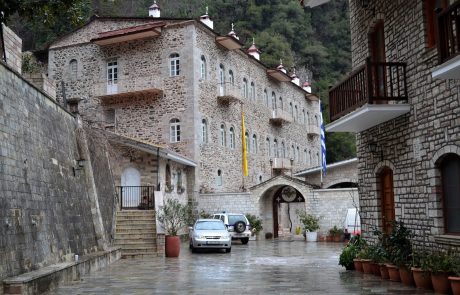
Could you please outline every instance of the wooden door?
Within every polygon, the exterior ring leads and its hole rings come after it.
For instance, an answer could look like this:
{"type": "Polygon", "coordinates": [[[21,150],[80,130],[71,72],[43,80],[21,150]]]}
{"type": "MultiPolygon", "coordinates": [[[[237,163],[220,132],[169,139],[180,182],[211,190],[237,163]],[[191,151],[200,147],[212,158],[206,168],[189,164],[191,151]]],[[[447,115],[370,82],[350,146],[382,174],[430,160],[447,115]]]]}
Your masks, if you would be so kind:
{"type": "Polygon", "coordinates": [[[381,191],[381,203],[382,209],[381,207],[382,217],[382,228],[384,232],[389,233],[392,227],[392,223],[395,219],[394,199],[393,178],[393,174],[391,169],[387,168],[382,171],[380,175],[381,191]]]}
{"type": "MultiPolygon", "coordinates": [[[[370,73],[372,81],[372,88],[371,96],[379,98],[386,97],[386,71],[384,63],[386,59],[385,55],[385,44],[384,29],[384,25],[383,21],[378,21],[375,25],[369,34],[369,38],[370,60],[373,65],[371,67],[371,73],[370,73]]],[[[377,99],[376,103],[384,103],[384,101],[377,99]]]]}

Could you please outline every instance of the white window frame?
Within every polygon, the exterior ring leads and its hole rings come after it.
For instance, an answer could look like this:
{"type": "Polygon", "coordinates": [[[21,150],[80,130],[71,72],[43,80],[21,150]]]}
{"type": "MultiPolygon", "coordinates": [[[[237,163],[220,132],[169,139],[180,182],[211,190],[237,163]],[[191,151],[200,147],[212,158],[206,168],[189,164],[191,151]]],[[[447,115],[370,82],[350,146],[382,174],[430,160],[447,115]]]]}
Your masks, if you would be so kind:
{"type": "Polygon", "coordinates": [[[233,127],[230,127],[229,131],[230,147],[231,149],[235,149],[235,131],[233,127]]]}
{"type": "Polygon", "coordinates": [[[248,99],[249,95],[248,94],[248,82],[246,78],[243,78],[243,97],[246,99],[248,99]]]}
{"type": "Polygon", "coordinates": [[[170,77],[172,77],[179,76],[180,72],[180,56],[178,53],[174,53],[169,56],[170,73],[170,77]]]}
{"type": "Polygon", "coordinates": [[[255,154],[257,154],[257,136],[258,135],[254,134],[252,136],[252,140],[251,138],[252,142],[251,144],[252,148],[252,152],[255,154]]]}
{"type": "Polygon", "coordinates": [[[220,145],[224,147],[226,146],[226,129],[224,124],[221,124],[220,127],[220,145]]]}
{"type": "Polygon", "coordinates": [[[218,169],[217,171],[217,175],[216,182],[217,186],[222,186],[223,184],[223,177],[222,175],[223,173],[221,169],[218,169]]]}
{"type": "Polygon", "coordinates": [[[232,70],[229,70],[229,82],[233,87],[234,83],[234,75],[232,70]]]}
{"type": "Polygon", "coordinates": [[[207,64],[206,59],[204,55],[202,55],[201,58],[201,66],[200,70],[201,74],[201,79],[206,80],[207,78],[207,64]]]}
{"type": "Polygon", "coordinates": [[[106,74],[107,88],[107,94],[111,94],[118,93],[118,62],[116,59],[112,59],[107,62],[107,70],[106,74]]]}
{"type": "Polygon", "coordinates": [[[170,120],[170,141],[171,143],[175,143],[180,142],[181,131],[180,128],[180,120],[176,118],[174,118],[170,120]]]}
{"type": "Polygon", "coordinates": [[[223,65],[221,63],[219,66],[219,87],[220,95],[224,95],[225,93],[225,69],[223,65]]]}
{"type": "Polygon", "coordinates": [[[206,119],[202,119],[202,136],[201,140],[202,138],[202,143],[207,143],[208,141],[208,137],[207,133],[208,135],[207,129],[208,131],[207,121],[206,119]]]}

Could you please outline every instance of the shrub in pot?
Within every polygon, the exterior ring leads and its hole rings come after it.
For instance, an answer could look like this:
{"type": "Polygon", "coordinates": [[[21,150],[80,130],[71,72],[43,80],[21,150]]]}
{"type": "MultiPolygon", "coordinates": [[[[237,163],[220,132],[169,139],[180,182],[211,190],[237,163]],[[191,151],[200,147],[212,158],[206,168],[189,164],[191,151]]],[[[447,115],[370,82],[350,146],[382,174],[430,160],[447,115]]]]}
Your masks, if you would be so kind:
{"type": "Polygon", "coordinates": [[[306,233],[306,240],[309,241],[316,241],[317,239],[317,231],[320,227],[319,226],[319,218],[318,218],[311,214],[307,214],[306,212],[298,211],[297,212],[300,222],[301,222],[306,233]]]}
{"type": "Polygon", "coordinates": [[[372,274],[373,272],[372,265],[371,267],[372,257],[371,250],[370,246],[366,245],[364,246],[363,246],[359,253],[357,255],[358,258],[361,259],[362,266],[363,270],[364,273],[368,274],[372,274]]]}
{"type": "Polygon", "coordinates": [[[165,251],[166,257],[178,257],[180,252],[180,238],[178,235],[179,231],[186,227],[191,221],[191,208],[188,204],[186,205],[181,204],[178,200],[174,199],[167,199],[164,205],[158,210],[157,215],[159,223],[161,224],[166,234],[165,239],[165,251]]]}
{"type": "Polygon", "coordinates": [[[329,229],[329,234],[332,238],[334,242],[340,242],[343,234],[343,230],[339,228],[336,226],[332,227],[334,228],[329,229]]]}
{"type": "Polygon", "coordinates": [[[426,270],[428,261],[427,256],[428,258],[428,253],[424,251],[420,252],[414,251],[412,254],[412,258],[413,260],[411,269],[413,274],[415,284],[417,288],[421,289],[425,289],[429,290],[433,288],[432,285],[430,272],[426,270]]]}
{"type": "Polygon", "coordinates": [[[399,221],[392,221],[392,229],[388,237],[387,246],[390,261],[393,265],[387,264],[387,266],[390,276],[390,280],[395,281],[399,281],[402,279],[404,284],[409,285],[413,285],[413,280],[412,275],[410,271],[410,266],[412,259],[412,247],[410,238],[412,237],[412,232],[405,226],[403,222],[399,221]],[[401,278],[401,272],[403,276],[401,278]]]}
{"type": "Polygon", "coordinates": [[[447,294],[449,293],[451,288],[450,283],[448,279],[449,275],[453,268],[453,261],[452,256],[447,253],[439,252],[434,252],[428,256],[428,262],[425,268],[431,272],[431,279],[433,288],[436,293],[447,294]]]}
{"type": "Polygon", "coordinates": [[[251,227],[251,233],[253,234],[251,235],[256,237],[259,232],[263,230],[262,221],[260,218],[254,215],[250,214],[245,214],[248,220],[251,227]]]}
{"type": "Polygon", "coordinates": [[[452,257],[452,274],[448,278],[450,282],[451,286],[452,292],[455,295],[460,295],[460,255],[458,254],[457,254],[452,257]]]}
{"type": "Polygon", "coordinates": [[[339,264],[343,266],[348,270],[355,269],[362,272],[363,271],[362,266],[361,260],[356,256],[366,244],[367,246],[366,240],[362,239],[360,235],[356,235],[358,236],[353,237],[347,245],[343,250],[339,258],[339,264]]]}

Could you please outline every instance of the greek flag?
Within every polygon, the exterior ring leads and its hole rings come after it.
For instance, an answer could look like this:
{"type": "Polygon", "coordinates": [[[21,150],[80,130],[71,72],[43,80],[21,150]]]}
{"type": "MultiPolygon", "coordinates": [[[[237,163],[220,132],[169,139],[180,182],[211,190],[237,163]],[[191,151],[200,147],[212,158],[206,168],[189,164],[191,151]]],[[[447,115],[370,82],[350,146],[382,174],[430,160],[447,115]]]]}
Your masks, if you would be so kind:
{"type": "Polygon", "coordinates": [[[322,174],[325,175],[326,175],[326,151],[326,147],[325,134],[323,118],[322,111],[322,105],[320,100],[319,104],[319,108],[320,128],[320,132],[321,152],[321,158],[322,174]]]}

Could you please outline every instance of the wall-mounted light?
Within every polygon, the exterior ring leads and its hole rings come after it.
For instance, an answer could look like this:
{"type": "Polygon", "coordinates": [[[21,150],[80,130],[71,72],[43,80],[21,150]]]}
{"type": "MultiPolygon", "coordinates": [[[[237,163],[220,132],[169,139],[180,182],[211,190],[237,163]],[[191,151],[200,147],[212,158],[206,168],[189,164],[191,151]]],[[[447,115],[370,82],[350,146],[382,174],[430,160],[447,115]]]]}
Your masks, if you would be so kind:
{"type": "Polygon", "coordinates": [[[374,142],[370,142],[368,145],[368,148],[370,152],[374,155],[380,155],[380,160],[383,161],[383,151],[382,147],[378,145],[378,144],[374,142]]]}

